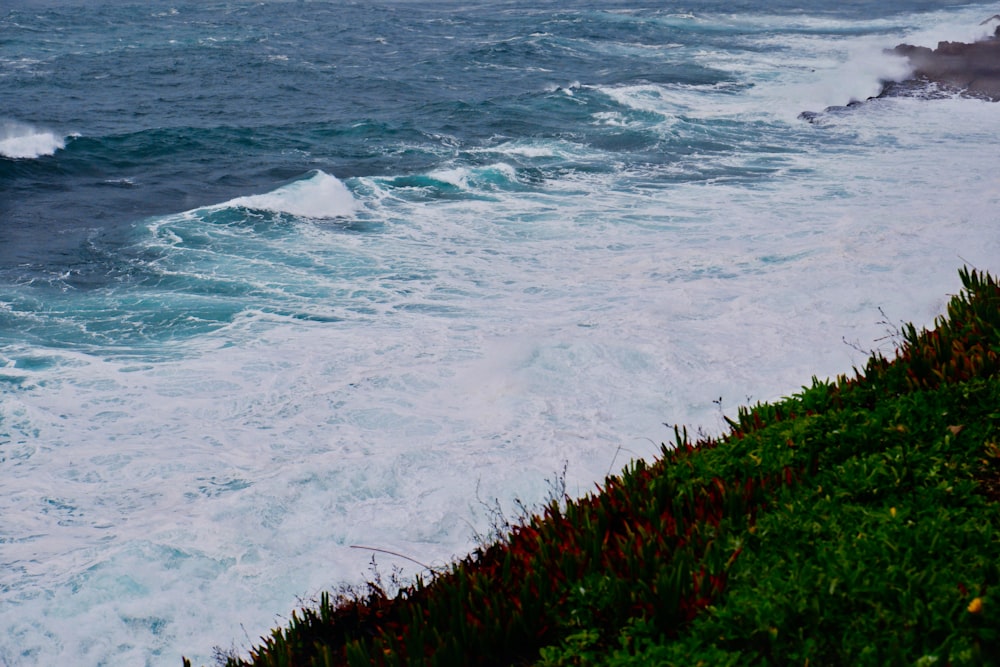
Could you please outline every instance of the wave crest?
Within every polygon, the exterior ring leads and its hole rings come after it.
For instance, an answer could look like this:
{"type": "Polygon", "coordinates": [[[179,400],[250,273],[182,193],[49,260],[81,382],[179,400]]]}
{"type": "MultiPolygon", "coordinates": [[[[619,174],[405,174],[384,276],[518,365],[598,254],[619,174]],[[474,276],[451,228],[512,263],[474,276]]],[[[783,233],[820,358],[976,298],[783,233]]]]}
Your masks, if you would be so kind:
{"type": "Polygon", "coordinates": [[[0,156],[13,159],[32,159],[53,154],[65,147],[65,138],[56,134],[51,131],[38,128],[26,123],[11,121],[0,122],[0,156]]]}
{"type": "Polygon", "coordinates": [[[212,208],[228,208],[239,207],[276,213],[283,213],[299,217],[320,219],[351,216],[356,212],[358,204],[349,190],[339,179],[322,171],[316,171],[309,177],[294,182],[267,193],[239,197],[212,208]]]}

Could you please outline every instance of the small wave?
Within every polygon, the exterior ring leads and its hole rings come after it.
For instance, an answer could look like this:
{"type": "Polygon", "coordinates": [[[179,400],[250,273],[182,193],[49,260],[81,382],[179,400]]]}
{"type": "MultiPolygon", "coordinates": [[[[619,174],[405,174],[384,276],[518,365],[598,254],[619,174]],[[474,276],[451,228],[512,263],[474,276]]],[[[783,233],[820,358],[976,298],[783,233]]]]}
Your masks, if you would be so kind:
{"type": "MultiPolygon", "coordinates": [[[[364,178],[359,179],[360,189],[375,200],[381,200],[386,197],[396,200],[411,202],[424,202],[440,200],[461,201],[495,201],[504,193],[524,191],[533,187],[540,181],[538,169],[528,167],[521,170],[504,162],[475,166],[446,166],[423,173],[364,178]]],[[[474,152],[485,153],[505,152],[484,149],[474,152]]]]}
{"type": "Polygon", "coordinates": [[[310,177],[288,184],[268,193],[240,197],[210,208],[218,209],[239,207],[276,213],[283,213],[299,217],[319,219],[352,216],[359,205],[349,190],[339,179],[322,171],[316,171],[310,177]]]}
{"type": "Polygon", "coordinates": [[[0,156],[13,159],[32,159],[53,154],[65,146],[65,138],[58,135],[48,130],[41,129],[28,124],[14,121],[0,122],[0,156]]]}
{"type": "Polygon", "coordinates": [[[557,154],[553,147],[548,145],[539,145],[531,143],[513,142],[498,147],[495,151],[511,155],[529,158],[544,158],[555,157],[557,154]]]}
{"type": "Polygon", "coordinates": [[[124,178],[112,179],[106,179],[101,182],[100,185],[119,188],[130,188],[135,187],[135,180],[129,176],[124,178]]]}
{"type": "Polygon", "coordinates": [[[570,96],[574,95],[574,91],[581,89],[583,85],[578,81],[574,81],[565,86],[553,84],[546,88],[546,92],[553,93],[560,92],[570,96]]]}
{"type": "Polygon", "coordinates": [[[438,169],[427,174],[427,178],[431,183],[443,184],[461,190],[484,190],[491,191],[517,183],[517,173],[515,168],[505,163],[497,163],[476,167],[455,167],[438,169]]]}
{"type": "MultiPolygon", "coordinates": [[[[639,85],[613,86],[598,86],[594,89],[612,100],[615,104],[627,111],[629,120],[641,120],[645,123],[658,122],[672,119],[680,109],[685,108],[691,100],[682,99],[686,96],[679,96],[676,92],[684,90],[681,84],[668,85],[652,84],[641,84],[639,85]]],[[[610,117],[625,118],[620,109],[609,112],[599,112],[594,116],[604,120],[610,117]]],[[[698,99],[693,94],[691,99],[698,99]]]]}

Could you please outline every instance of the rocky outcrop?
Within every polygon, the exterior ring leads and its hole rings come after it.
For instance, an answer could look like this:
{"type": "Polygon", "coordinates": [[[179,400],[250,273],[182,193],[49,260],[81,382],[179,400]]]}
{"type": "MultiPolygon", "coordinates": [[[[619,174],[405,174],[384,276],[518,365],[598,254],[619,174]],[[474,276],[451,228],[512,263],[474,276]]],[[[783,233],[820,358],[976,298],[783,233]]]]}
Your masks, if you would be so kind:
{"type": "MultiPolygon", "coordinates": [[[[1000,26],[992,38],[970,43],[941,41],[935,49],[907,44],[900,44],[886,52],[907,58],[912,69],[911,77],[903,81],[886,81],[880,94],[867,100],[889,97],[916,97],[930,99],[953,96],[957,94],[996,102],[1000,101],[1000,26]]],[[[846,105],[829,107],[822,112],[805,111],[798,115],[800,119],[813,123],[821,123],[826,116],[847,112],[863,104],[863,101],[853,101],[846,105]]],[[[999,14],[984,22],[1000,18],[999,14]]]]}
{"type": "Polygon", "coordinates": [[[994,37],[987,40],[972,43],[952,42],[940,42],[936,49],[902,44],[895,47],[891,52],[906,57],[913,68],[915,78],[935,83],[942,87],[953,89],[966,95],[1000,102],[1000,38],[994,37]]]}

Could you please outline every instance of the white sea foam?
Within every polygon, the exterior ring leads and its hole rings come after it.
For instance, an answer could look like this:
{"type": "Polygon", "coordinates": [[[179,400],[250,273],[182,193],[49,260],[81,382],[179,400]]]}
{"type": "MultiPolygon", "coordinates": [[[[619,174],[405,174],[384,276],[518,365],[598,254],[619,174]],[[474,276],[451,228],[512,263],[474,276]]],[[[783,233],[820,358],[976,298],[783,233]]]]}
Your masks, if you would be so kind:
{"type": "Polygon", "coordinates": [[[463,190],[478,188],[489,190],[499,182],[511,182],[516,180],[516,170],[510,165],[503,163],[497,163],[492,165],[473,168],[463,167],[455,167],[431,171],[427,176],[436,181],[450,185],[463,190]]]}
{"type": "MultiPolygon", "coordinates": [[[[427,276],[378,290],[380,314],[330,325],[248,312],[224,329],[189,346],[184,360],[146,366],[68,353],[38,388],[5,402],[5,431],[21,457],[9,472],[1,508],[22,540],[0,544],[8,568],[0,581],[18,600],[0,611],[0,627],[43,663],[61,663],[78,655],[95,664],[111,652],[127,661],[174,664],[181,649],[207,663],[211,645],[254,640],[303,597],[363,573],[370,554],[351,545],[385,547],[436,564],[468,548],[472,528],[487,529],[478,497],[540,499],[552,474],[568,459],[570,491],[577,494],[632,456],[650,456],[669,432],[660,422],[723,427],[714,400],[722,396],[724,409],[786,393],[811,377],[844,371],[863,359],[844,339],[869,346],[884,335],[878,310],[927,325],[957,286],[955,270],[965,260],[993,270],[1000,245],[993,231],[998,195],[988,137],[1000,129],[992,106],[969,100],[898,100],[824,130],[864,133],[855,153],[806,159],[812,175],[756,187],[690,184],[665,190],[623,193],[602,177],[496,201],[382,202],[377,213],[400,221],[391,237],[358,242],[380,257],[371,282],[419,266],[427,276]],[[461,319],[434,312],[443,304],[466,309],[461,319]],[[589,196],[568,198],[562,193],[585,186],[589,196]]],[[[342,240],[315,226],[301,252],[342,240]]],[[[29,664],[12,653],[9,664],[29,664]]]]}
{"type": "Polygon", "coordinates": [[[299,180],[268,193],[239,197],[212,208],[224,208],[241,207],[316,219],[344,217],[349,217],[357,211],[357,203],[350,191],[338,178],[318,170],[310,177],[299,180]]]}
{"type": "Polygon", "coordinates": [[[36,158],[53,154],[57,151],[65,147],[65,138],[49,130],[39,128],[29,124],[15,121],[0,121],[0,156],[16,159],[36,158]]]}
{"type": "MultiPolygon", "coordinates": [[[[833,40],[821,33],[825,29],[850,29],[859,25],[841,20],[813,17],[804,20],[818,30],[818,34],[783,34],[760,38],[759,43],[777,46],[775,52],[753,59],[740,58],[728,53],[713,53],[705,56],[717,64],[760,80],[749,96],[751,100],[775,106],[790,119],[801,110],[817,111],[829,106],[845,105],[853,101],[863,101],[881,92],[885,82],[902,80],[910,76],[911,70],[906,59],[887,52],[901,42],[934,48],[941,41],[974,41],[986,37],[992,26],[980,26],[984,8],[971,6],[869,21],[862,24],[873,33],[833,40]]],[[[794,26],[796,21],[785,21],[783,27],[794,26]]],[[[761,19],[740,16],[741,20],[752,21],[761,19]]]]}
{"type": "Polygon", "coordinates": [[[467,188],[471,173],[469,169],[462,167],[457,168],[443,169],[435,170],[428,175],[435,180],[460,188],[467,188]]]}
{"type": "Polygon", "coordinates": [[[865,39],[854,41],[843,56],[814,69],[815,78],[794,84],[788,91],[790,98],[799,99],[804,108],[818,110],[830,106],[841,106],[851,102],[862,101],[881,94],[887,81],[901,81],[912,75],[912,68],[904,57],[886,53],[884,40],[865,39]]]}
{"type": "Polygon", "coordinates": [[[672,116],[675,111],[666,99],[669,95],[669,88],[665,86],[652,84],[643,84],[639,85],[619,86],[608,86],[597,88],[620,104],[637,110],[655,113],[662,116],[666,119],[672,116]]]}
{"type": "Polygon", "coordinates": [[[506,143],[490,149],[481,149],[475,152],[486,153],[498,152],[505,154],[533,158],[553,157],[557,155],[565,155],[565,145],[558,145],[551,142],[530,142],[518,141],[506,143]]]}

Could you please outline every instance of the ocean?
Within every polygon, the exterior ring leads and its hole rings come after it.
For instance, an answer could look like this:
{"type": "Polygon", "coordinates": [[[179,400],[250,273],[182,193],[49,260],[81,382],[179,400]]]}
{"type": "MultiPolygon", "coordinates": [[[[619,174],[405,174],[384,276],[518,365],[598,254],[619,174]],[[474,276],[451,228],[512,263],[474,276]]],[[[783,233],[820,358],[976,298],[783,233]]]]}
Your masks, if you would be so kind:
{"type": "Polygon", "coordinates": [[[147,3],[6,0],[0,20],[0,666],[90,666],[210,664],[217,653],[245,651],[320,592],[394,572],[406,579],[468,553],[502,510],[509,517],[554,493],[585,494],[631,459],[654,457],[676,426],[717,436],[738,406],[791,394],[813,378],[852,372],[875,349],[891,355],[902,320],[929,327],[958,288],[962,265],[1000,273],[1000,105],[947,93],[884,98],[837,110],[909,75],[906,62],[883,52],[901,42],[923,45],[985,37],[996,3],[933,0],[601,2],[595,0],[429,1],[160,1],[147,3]]]}

